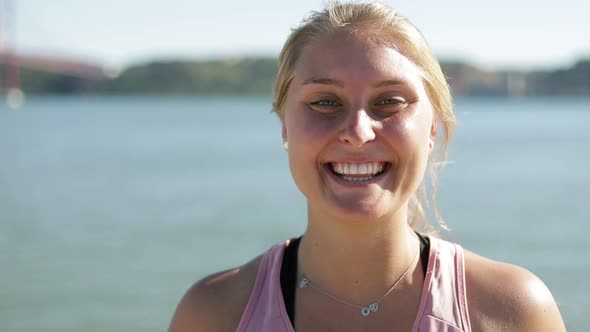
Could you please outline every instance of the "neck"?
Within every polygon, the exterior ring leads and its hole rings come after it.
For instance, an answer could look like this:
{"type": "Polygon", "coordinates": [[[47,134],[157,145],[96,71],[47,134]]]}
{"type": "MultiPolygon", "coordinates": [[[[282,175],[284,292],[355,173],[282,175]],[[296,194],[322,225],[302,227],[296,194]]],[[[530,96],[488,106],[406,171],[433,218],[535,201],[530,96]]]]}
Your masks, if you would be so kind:
{"type": "MultiPolygon", "coordinates": [[[[353,303],[367,303],[380,297],[404,272],[412,262],[419,250],[419,241],[407,222],[406,208],[393,216],[369,222],[355,222],[339,220],[314,214],[314,210],[310,209],[308,227],[301,242],[299,252],[299,276],[305,274],[313,283],[334,295],[353,303]]],[[[411,278],[414,265],[404,279],[411,278]]],[[[417,265],[417,261],[412,264],[417,265]]]]}

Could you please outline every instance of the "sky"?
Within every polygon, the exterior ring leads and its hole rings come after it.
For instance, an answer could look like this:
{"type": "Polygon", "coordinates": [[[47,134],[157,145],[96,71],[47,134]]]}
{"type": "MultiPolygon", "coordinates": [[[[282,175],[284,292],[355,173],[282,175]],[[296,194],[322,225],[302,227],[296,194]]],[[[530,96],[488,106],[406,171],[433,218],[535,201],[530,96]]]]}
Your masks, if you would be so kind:
{"type": "MultiPolygon", "coordinates": [[[[158,59],[231,57],[238,56],[277,55],[290,30],[310,11],[323,9],[322,0],[103,0],[99,1],[91,0],[0,0],[0,16],[7,45],[23,53],[66,56],[109,66],[121,67],[158,59]]],[[[492,1],[470,0],[384,0],[418,27],[441,59],[460,59],[486,68],[549,68],[573,64],[578,58],[590,56],[590,1],[584,0],[498,0],[492,1]]]]}

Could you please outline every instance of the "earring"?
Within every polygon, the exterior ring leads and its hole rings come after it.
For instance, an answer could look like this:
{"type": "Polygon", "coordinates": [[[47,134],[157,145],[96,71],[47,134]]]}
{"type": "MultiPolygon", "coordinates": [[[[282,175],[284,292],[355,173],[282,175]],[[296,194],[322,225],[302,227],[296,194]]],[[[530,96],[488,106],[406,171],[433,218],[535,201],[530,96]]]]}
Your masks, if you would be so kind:
{"type": "Polygon", "coordinates": [[[285,141],[283,143],[283,148],[286,150],[288,150],[288,143],[289,142],[285,141]]]}

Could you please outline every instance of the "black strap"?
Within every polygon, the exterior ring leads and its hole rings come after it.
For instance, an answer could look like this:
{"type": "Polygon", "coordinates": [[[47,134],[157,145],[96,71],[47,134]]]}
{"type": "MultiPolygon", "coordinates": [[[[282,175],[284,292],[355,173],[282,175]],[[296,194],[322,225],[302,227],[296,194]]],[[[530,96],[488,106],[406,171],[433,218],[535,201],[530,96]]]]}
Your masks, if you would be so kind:
{"type": "Polygon", "coordinates": [[[424,236],[417,232],[416,233],[420,241],[420,257],[421,261],[422,269],[424,276],[425,277],[428,265],[429,256],[430,250],[430,241],[428,237],[424,236]]]}
{"type": "Polygon", "coordinates": [[[280,276],[281,288],[287,313],[294,328],[294,311],[297,268],[297,264],[298,256],[297,258],[298,249],[301,237],[291,240],[284,251],[280,276]]]}
{"type": "MultiPolygon", "coordinates": [[[[280,282],[286,310],[291,322],[292,326],[295,327],[294,319],[296,288],[297,264],[298,256],[297,258],[298,249],[301,237],[291,240],[284,251],[282,265],[281,264],[280,282]]],[[[430,248],[430,243],[429,238],[417,233],[420,240],[420,254],[422,269],[425,276],[426,273],[430,248]]]]}

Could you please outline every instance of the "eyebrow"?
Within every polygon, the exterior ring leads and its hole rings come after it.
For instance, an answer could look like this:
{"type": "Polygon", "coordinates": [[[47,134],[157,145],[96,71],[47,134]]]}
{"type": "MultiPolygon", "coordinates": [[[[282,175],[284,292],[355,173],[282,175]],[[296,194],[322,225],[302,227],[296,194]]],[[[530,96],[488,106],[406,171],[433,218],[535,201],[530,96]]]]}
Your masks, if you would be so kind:
{"type": "MultiPolygon", "coordinates": [[[[340,81],[328,78],[323,78],[313,77],[302,81],[302,85],[314,84],[327,85],[331,85],[343,88],[344,84],[340,81]]],[[[394,79],[382,81],[376,84],[372,85],[373,88],[377,88],[390,86],[403,85],[409,85],[409,82],[402,79],[394,79]]]]}
{"type": "Polygon", "coordinates": [[[340,87],[344,87],[344,84],[340,81],[328,78],[321,78],[313,77],[303,81],[302,85],[315,84],[328,85],[332,85],[340,87]]]}
{"type": "Polygon", "coordinates": [[[375,88],[391,86],[402,85],[407,85],[411,84],[407,81],[400,79],[395,79],[391,80],[386,80],[378,83],[372,86],[375,88]]]}

